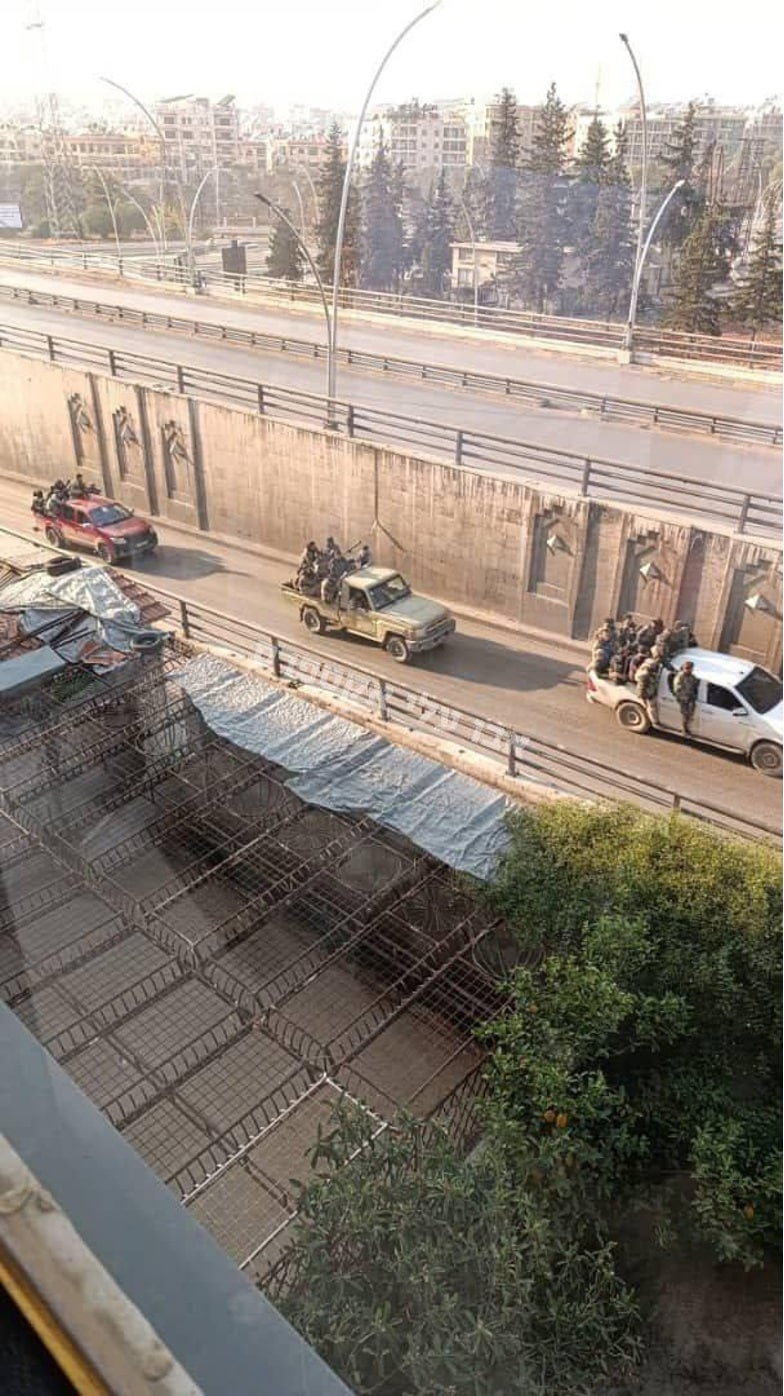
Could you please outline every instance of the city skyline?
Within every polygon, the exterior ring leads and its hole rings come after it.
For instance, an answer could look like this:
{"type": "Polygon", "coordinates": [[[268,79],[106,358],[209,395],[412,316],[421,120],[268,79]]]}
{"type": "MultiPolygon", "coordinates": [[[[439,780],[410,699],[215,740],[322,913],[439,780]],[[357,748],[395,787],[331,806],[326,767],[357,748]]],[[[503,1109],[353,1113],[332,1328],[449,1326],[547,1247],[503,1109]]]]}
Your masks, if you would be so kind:
{"type": "MultiPolygon", "coordinates": [[[[36,92],[55,89],[66,99],[96,110],[107,105],[110,90],[99,81],[102,74],[131,87],[146,102],[188,91],[213,96],[234,92],[240,105],[267,104],[279,111],[298,105],[356,111],[382,51],[420,5],[400,4],[378,11],[359,0],[337,0],[329,6],[305,0],[293,11],[253,13],[243,20],[235,0],[221,6],[222,30],[206,9],[202,44],[198,19],[184,32],[181,20],[147,0],[136,0],[133,25],[124,31],[118,52],[116,15],[90,0],[65,0],[58,10],[41,0],[46,39],[46,58],[28,28],[33,13],[29,0],[7,0],[0,17],[0,40],[5,58],[3,87],[6,107],[29,101],[36,92]],[[348,36],[353,54],[346,58],[348,36]]],[[[755,106],[779,93],[782,26],[777,7],[763,3],[767,42],[760,46],[758,26],[748,37],[720,25],[711,30],[710,43],[704,43],[707,6],[680,7],[670,0],[630,18],[628,4],[605,0],[591,11],[569,0],[531,32],[531,15],[503,0],[445,0],[396,52],[374,95],[380,103],[456,95],[487,97],[505,85],[513,88],[522,104],[540,101],[551,79],[569,104],[596,101],[603,108],[620,106],[634,97],[634,76],[617,34],[627,26],[643,70],[649,102],[673,102],[710,96],[718,103],[755,106]]]]}

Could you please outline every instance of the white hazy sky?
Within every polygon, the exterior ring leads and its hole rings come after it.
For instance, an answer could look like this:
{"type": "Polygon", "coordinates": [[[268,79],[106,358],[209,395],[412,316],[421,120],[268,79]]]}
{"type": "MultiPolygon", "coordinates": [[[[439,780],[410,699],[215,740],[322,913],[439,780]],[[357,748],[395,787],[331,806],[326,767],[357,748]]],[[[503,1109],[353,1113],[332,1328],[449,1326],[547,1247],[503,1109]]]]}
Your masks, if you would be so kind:
{"type": "MultiPolygon", "coordinates": [[[[399,29],[423,7],[412,0],[222,0],[218,3],[174,3],[170,0],[0,0],[0,99],[18,101],[46,84],[36,43],[26,28],[39,2],[46,25],[49,80],[62,95],[97,107],[108,91],[96,79],[102,73],[134,89],[144,100],[191,92],[216,98],[231,91],[243,105],[260,102],[283,108],[292,102],[355,111],[385,48],[399,29]]],[[[640,59],[649,102],[713,95],[718,101],[756,104],[781,90],[782,25],[777,0],[757,0],[748,17],[733,4],[723,12],[721,0],[637,0],[559,0],[547,5],[526,0],[446,0],[408,36],[391,60],[375,94],[378,101],[491,94],[505,84],[513,87],[521,101],[539,101],[552,78],[567,101],[593,100],[598,78],[601,106],[612,107],[634,92],[633,73],[617,32],[626,29],[640,59]]]]}

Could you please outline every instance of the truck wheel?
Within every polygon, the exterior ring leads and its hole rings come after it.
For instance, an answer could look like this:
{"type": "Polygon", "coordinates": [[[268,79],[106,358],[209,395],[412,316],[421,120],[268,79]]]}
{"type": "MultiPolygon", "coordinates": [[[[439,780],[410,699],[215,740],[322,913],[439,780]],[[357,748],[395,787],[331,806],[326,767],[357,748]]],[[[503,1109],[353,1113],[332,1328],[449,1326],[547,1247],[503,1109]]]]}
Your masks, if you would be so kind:
{"type": "Polygon", "coordinates": [[[402,664],[407,663],[410,657],[410,653],[405,639],[400,636],[394,635],[387,638],[385,647],[390,656],[397,662],[402,664]]]}
{"type": "Polygon", "coordinates": [[[55,528],[50,525],[45,528],[45,536],[48,543],[53,546],[58,547],[63,547],[63,541],[55,528]]]}
{"type": "Polygon", "coordinates": [[[301,617],[302,622],[307,630],[312,634],[323,634],[325,629],[325,623],[323,618],[316,608],[309,606],[302,608],[301,617]]]}
{"type": "Polygon", "coordinates": [[[633,702],[625,701],[620,704],[616,711],[616,718],[619,724],[626,730],[638,734],[644,734],[650,731],[651,724],[647,713],[641,706],[633,702]]]}
{"type": "Polygon", "coordinates": [[[782,750],[776,743],[761,741],[754,746],[750,755],[750,760],[753,767],[757,772],[770,777],[781,778],[782,774],[782,750]]]}
{"type": "Polygon", "coordinates": [[[112,552],[106,544],[100,544],[97,549],[98,555],[103,562],[107,564],[112,564],[112,552]]]}

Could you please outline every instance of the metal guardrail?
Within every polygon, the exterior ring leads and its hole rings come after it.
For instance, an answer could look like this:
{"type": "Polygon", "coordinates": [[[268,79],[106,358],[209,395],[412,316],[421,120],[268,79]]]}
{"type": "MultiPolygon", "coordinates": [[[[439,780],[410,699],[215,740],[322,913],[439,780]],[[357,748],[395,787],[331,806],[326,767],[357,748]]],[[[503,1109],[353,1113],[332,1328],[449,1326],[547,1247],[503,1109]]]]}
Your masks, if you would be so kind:
{"type": "MultiPolygon", "coordinates": [[[[344,309],[463,325],[500,333],[621,350],[625,330],[622,324],[557,316],[500,307],[479,307],[476,316],[472,304],[440,301],[395,293],[375,292],[345,288],[341,292],[341,303],[344,309]]],[[[635,347],[654,356],[710,363],[734,364],[740,367],[780,372],[782,368],[782,346],[749,338],[717,337],[638,326],[635,331],[635,347]]],[[[116,256],[98,253],[35,248],[5,243],[0,248],[0,259],[83,271],[98,270],[130,279],[184,286],[187,276],[173,261],[146,256],[116,256]]],[[[317,287],[277,281],[252,270],[242,277],[212,269],[202,271],[204,288],[245,296],[254,293],[271,302],[320,306],[317,287]]]]}
{"type": "MultiPolygon", "coordinates": [[[[675,474],[556,449],[537,443],[500,437],[339,401],[334,407],[340,430],[353,439],[376,440],[411,451],[415,447],[460,465],[512,471],[535,484],[572,491],[580,496],[610,503],[664,509],[704,523],[717,523],[749,536],[778,536],[781,532],[783,500],[778,496],[751,492],[675,474]]],[[[202,399],[284,419],[304,420],[323,426],[327,415],[327,400],[321,396],[210,370],[203,370],[7,324],[0,324],[0,347],[34,355],[60,364],[97,369],[113,376],[189,394],[202,399]]],[[[222,326],[208,327],[219,339],[222,326]]],[[[178,317],[165,316],[176,326],[178,317]]]]}
{"type": "Polygon", "coordinates": [[[780,832],[767,823],[738,816],[734,812],[628,774],[562,747],[535,739],[479,715],[355,666],[332,660],[307,647],[283,639],[253,623],[198,604],[154,586],[146,586],[151,593],[164,599],[177,617],[183,639],[251,657],[255,664],[275,677],[297,683],[311,684],[335,696],[346,699],[381,721],[395,723],[467,746],[501,763],[509,776],[522,776],[576,798],[632,801],[653,812],[677,812],[747,838],[781,839],[780,832]]]}
{"type": "MultiPolygon", "coordinates": [[[[509,400],[537,407],[591,413],[603,420],[704,434],[715,439],[775,446],[782,444],[782,427],[774,423],[743,419],[599,393],[569,389],[556,384],[520,379],[349,348],[337,348],[337,362],[395,377],[503,396],[509,400]]],[[[203,339],[216,338],[224,343],[274,351],[309,360],[326,358],[327,350],[323,343],[212,322],[26,288],[0,285],[0,299],[90,314],[98,318],[154,329],[182,333],[203,339]]]]}
{"type": "MultiPolygon", "coordinates": [[[[781,842],[781,830],[763,821],[752,820],[721,807],[654,784],[557,745],[526,736],[512,728],[352,664],[336,661],[316,650],[278,637],[274,632],[237,616],[232,616],[152,584],[145,578],[144,589],[162,602],[178,622],[177,629],[183,639],[248,658],[273,676],[295,683],[307,683],[352,702],[384,723],[392,722],[470,747],[499,762],[510,776],[523,776],[578,799],[632,801],[652,812],[682,814],[745,838],[781,842]]],[[[24,541],[37,551],[70,555],[22,532],[3,526],[0,532],[24,541]]]]}

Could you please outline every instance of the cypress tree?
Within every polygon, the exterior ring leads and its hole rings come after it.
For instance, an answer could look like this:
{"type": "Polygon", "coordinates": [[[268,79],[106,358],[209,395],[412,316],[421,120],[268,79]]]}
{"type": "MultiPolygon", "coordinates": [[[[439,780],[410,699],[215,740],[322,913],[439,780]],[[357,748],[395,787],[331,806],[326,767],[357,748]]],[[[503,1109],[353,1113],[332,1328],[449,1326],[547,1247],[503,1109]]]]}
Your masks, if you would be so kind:
{"type": "Polygon", "coordinates": [[[567,146],[570,135],[568,112],[558,96],[554,82],[549,87],[545,104],[538,113],[531,150],[521,182],[517,209],[519,253],[515,259],[510,276],[511,287],[524,303],[540,312],[557,295],[562,281],[564,255],[569,225],[569,184],[565,176],[567,146]]]}
{"type": "Polygon", "coordinates": [[[585,142],[575,162],[575,183],[572,202],[572,229],[574,244],[582,256],[590,249],[594,224],[599,204],[601,188],[605,181],[610,163],[609,143],[607,130],[597,112],[589,125],[585,142]]]}
{"type": "MultiPolygon", "coordinates": [[[[343,150],[343,134],[337,121],[331,125],[328,134],[328,157],[318,179],[319,217],[316,229],[318,248],[316,263],[324,280],[331,283],[334,273],[334,258],[343,185],[346,166],[343,150]]],[[[352,189],[349,198],[344,236],[340,283],[345,286],[356,285],[358,268],[360,240],[360,212],[358,194],[352,189]]]]}
{"type": "Polygon", "coordinates": [[[363,196],[364,216],[361,274],[362,285],[369,289],[384,291],[392,289],[398,284],[403,262],[403,232],[400,206],[396,202],[393,175],[386,147],[380,137],[366,183],[363,196]]]}
{"type": "Polygon", "coordinates": [[[450,271],[452,258],[451,245],[455,238],[455,212],[454,205],[443,168],[431,190],[424,212],[423,225],[421,229],[421,248],[422,289],[425,296],[439,298],[443,295],[445,275],[450,271]]]}
{"type": "Polygon", "coordinates": [[[696,126],[697,108],[694,102],[690,100],[681,122],[675,127],[672,137],[660,158],[661,175],[659,192],[666,193],[679,179],[684,181],[673,202],[662,239],[663,243],[675,250],[683,245],[698,221],[705,206],[705,196],[700,187],[698,172],[698,138],[696,126]]]}
{"type": "Polygon", "coordinates": [[[600,187],[589,247],[585,259],[586,282],[585,301],[591,314],[607,319],[625,310],[629,300],[635,260],[635,243],[632,226],[632,186],[627,164],[627,144],[624,124],[619,122],[614,133],[614,150],[605,167],[603,182],[600,187]]]}
{"type": "Polygon", "coordinates": [[[486,225],[490,238],[500,240],[514,239],[516,227],[516,201],[519,172],[519,138],[517,104],[514,93],[506,86],[500,93],[498,118],[492,134],[489,167],[487,182],[486,225]]]}
{"type": "Polygon", "coordinates": [[[772,200],[768,198],[765,205],[764,222],[756,235],[747,267],[740,277],[730,304],[731,316],[750,331],[754,337],[768,325],[782,324],[782,244],[777,236],[775,207],[772,200]]]}
{"type": "Polygon", "coordinates": [[[727,277],[727,260],[722,248],[722,229],[723,217],[720,207],[707,207],[704,211],[683,244],[664,322],[668,327],[686,332],[716,335],[720,334],[720,305],[713,294],[714,288],[727,277]]]}
{"type": "MultiPolygon", "coordinates": [[[[273,214],[274,225],[266,262],[268,273],[271,277],[296,282],[302,280],[304,269],[304,258],[299,242],[289,227],[273,214]]],[[[291,211],[287,208],[281,210],[291,219],[291,211]]]]}

